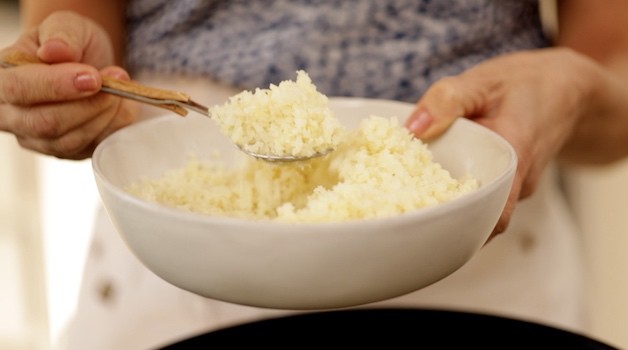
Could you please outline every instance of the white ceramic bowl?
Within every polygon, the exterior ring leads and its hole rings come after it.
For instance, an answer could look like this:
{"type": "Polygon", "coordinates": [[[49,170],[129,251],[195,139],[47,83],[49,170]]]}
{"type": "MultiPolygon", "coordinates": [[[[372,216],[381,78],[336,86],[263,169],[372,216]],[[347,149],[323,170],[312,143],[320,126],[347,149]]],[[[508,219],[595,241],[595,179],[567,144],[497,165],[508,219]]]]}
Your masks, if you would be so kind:
{"type": "MultiPolygon", "coordinates": [[[[460,119],[441,137],[429,145],[436,159],[456,177],[470,173],[480,181],[480,189],[451,202],[393,217],[339,223],[293,224],[273,222],[257,222],[185,212],[141,200],[125,192],[122,188],[146,176],[158,177],[165,171],[184,166],[191,152],[201,157],[216,148],[224,152],[239,152],[209,118],[193,115],[183,118],[167,115],[122,129],[104,140],[96,149],[92,159],[95,178],[104,204],[116,228],[134,254],[154,273],[174,285],[203,296],[240,304],[270,308],[302,310],[347,307],[396,297],[425,287],[447,276],[465,264],[481,248],[496,223],[506,201],[515,172],[516,156],[511,146],[494,132],[465,119],[460,119]]],[[[407,117],[414,106],[410,104],[390,101],[343,98],[331,98],[332,107],[343,123],[350,128],[357,127],[359,120],[369,115],[407,117]]]]}

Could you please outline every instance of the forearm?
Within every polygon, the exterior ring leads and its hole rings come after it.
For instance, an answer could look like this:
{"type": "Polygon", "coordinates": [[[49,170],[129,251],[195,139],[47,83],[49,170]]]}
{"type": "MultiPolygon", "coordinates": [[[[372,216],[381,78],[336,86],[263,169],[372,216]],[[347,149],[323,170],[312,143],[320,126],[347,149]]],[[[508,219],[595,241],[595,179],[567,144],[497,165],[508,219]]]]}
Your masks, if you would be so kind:
{"type": "Polygon", "coordinates": [[[582,103],[579,120],[571,137],[566,144],[561,155],[566,160],[577,163],[602,164],[619,160],[628,155],[628,29],[626,25],[627,11],[624,0],[610,0],[603,3],[586,0],[565,0],[560,2],[560,27],[557,45],[569,48],[592,59],[591,67],[582,73],[591,77],[592,93],[590,98],[582,103]]]}
{"type": "Polygon", "coordinates": [[[579,121],[576,125],[571,137],[562,149],[561,158],[571,163],[592,164],[605,164],[621,160],[628,155],[628,56],[623,64],[601,65],[597,70],[599,77],[595,79],[596,83],[592,97],[584,104],[579,121]]]}
{"type": "Polygon", "coordinates": [[[42,1],[34,0],[20,0],[20,9],[24,30],[36,26],[52,12],[65,10],[79,13],[90,18],[103,27],[108,34],[113,45],[116,64],[123,66],[124,60],[126,27],[125,22],[126,0],[96,1],[70,0],[42,1]]]}

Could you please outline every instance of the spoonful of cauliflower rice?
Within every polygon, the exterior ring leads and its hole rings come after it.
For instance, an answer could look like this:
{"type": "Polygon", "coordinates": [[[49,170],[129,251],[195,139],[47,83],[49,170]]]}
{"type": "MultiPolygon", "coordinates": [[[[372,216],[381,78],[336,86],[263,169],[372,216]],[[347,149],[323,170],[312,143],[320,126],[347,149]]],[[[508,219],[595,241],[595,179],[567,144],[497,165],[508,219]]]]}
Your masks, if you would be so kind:
{"type": "MultiPolygon", "coordinates": [[[[328,98],[318,90],[305,71],[297,71],[296,81],[283,81],[266,89],[257,88],[254,92],[244,91],[232,97],[223,105],[209,108],[194,101],[185,93],[146,86],[130,81],[125,81],[103,76],[101,91],[167,109],[185,117],[190,110],[212,118],[218,123],[222,132],[227,136],[244,152],[254,157],[268,161],[293,161],[306,160],[326,155],[339,145],[343,132],[340,122],[334,117],[328,104],[328,98]]],[[[20,52],[11,52],[0,58],[0,68],[10,68],[28,64],[45,64],[37,58],[20,52]]]]}
{"type": "Polygon", "coordinates": [[[328,97],[318,91],[305,71],[297,71],[296,81],[283,81],[277,85],[272,85],[267,89],[257,89],[253,92],[244,91],[232,97],[223,105],[213,107],[209,113],[219,124],[223,133],[229,136],[234,143],[249,155],[269,161],[293,161],[309,159],[325,155],[337,148],[344,133],[341,123],[333,114],[329,106],[328,97]]]}

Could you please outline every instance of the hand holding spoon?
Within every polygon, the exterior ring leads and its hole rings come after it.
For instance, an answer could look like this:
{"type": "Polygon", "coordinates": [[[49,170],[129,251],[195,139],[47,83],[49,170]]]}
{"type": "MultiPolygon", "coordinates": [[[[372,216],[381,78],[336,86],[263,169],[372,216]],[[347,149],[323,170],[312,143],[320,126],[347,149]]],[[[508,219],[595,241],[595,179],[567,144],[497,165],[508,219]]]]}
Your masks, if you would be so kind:
{"type": "MultiPolygon", "coordinates": [[[[188,94],[181,92],[168,90],[147,86],[131,81],[126,81],[104,76],[103,75],[101,91],[110,94],[167,109],[182,116],[186,116],[190,110],[213,119],[209,108],[192,100],[188,94]]],[[[326,155],[331,149],[311,155],[303,156],[287,154],[265,154],[249,150],[241,144],[235,143],[240,150],[253,157],[267,161],[278,162],[288,162],[306,160],[326,155]]],[[[36,57],[15,51],[3,56],[0,60],[0,66],[4,68],[16,67],[31,64],[45,64],[36,57]]]]}

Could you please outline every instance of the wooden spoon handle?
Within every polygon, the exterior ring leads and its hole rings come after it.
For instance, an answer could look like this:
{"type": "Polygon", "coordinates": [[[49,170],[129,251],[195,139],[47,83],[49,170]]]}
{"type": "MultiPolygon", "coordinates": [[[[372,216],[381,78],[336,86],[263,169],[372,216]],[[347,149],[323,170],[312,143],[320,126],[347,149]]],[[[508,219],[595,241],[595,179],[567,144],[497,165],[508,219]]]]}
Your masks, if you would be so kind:
{"type": "MultiPolygon", "coordinates": [[[[102,86],[112,90],[127,93],[126,95],[134,95],[151,99],[160,100],[168,100],[184,102],[190,102],[190,97],[187,93],[162,89],[143,85],[133,81],[126,81],[110,77],[102,76],[102,86]]],[[[34,64],[46,64],[36,57],[19,51],[11,51],[2,56],[1,60],[5,66],[20,66],[34,64]]],[[[186,109],[177,105],[164,101],[164,104],[154,103],[154,105],[173,111],[184,116],[188,113],[186,109]]]]}

